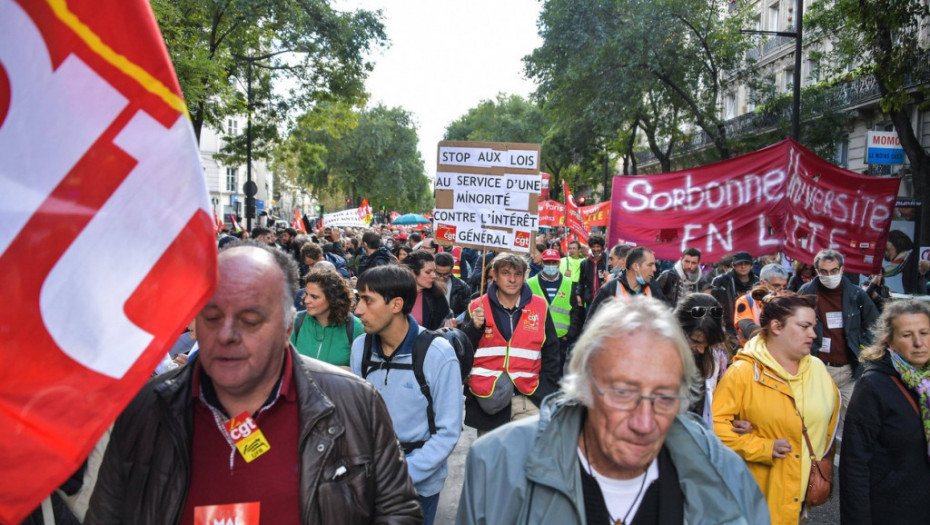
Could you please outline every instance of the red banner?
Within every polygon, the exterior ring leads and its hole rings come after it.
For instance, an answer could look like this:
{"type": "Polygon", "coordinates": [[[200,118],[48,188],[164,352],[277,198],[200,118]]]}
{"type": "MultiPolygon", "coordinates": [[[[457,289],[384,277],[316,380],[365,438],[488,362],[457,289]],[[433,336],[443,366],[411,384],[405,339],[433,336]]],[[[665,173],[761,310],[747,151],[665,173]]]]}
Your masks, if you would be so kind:
{"type": "Polygon", "coordinates": [[[147,0],[71,0],[67,2],[0,0],[0,177],[0,285],[5,299],[0,306],[2,379],[0,383],[0,423],[7,445],[0,448],[0,523],[18,523],[79,467],[102,433],[138,391],[193,316],[212,294],[216,277],[215,222],[206,189],[193,130],[158,27],[147,0]]]}
{"type": "Polygon", "coordinates": [[[788,139],[756,152],[690,170],[650,176],[614,177],[609,231],[611,245],[621,238],[653,249],[659,259],[677,260],[686,246],[702,250],[702,262],[714,262],[727,253],[744,250],[756,256],[782,251],[794,259],[810,263],[817,252],[825,248],[832,248],[844,253],[846,270],[860,273],[876,273],[880,267],[900,179],[865,176],[834,166],[792,140],[788,139]]]}
{"type": "MultiPolygon", "coordinates": [[[[547,200],[539,202],[539,225],[546,227],[563,227],[565,222],[565,205],[555,201],[547,200]]],[[[589,232],[593,226],[605,227],[609,224],[610,208],[610,203],[606,202],[587,206],[580,207],[579,210],[585,227],[589,232]]]]}
{"type": "Polygon", "coordinates": [[[590,231],[592,227],[605,227],[609,225],[610,207],[610,202],[605,202],[581,207],[580,210],[585,228],[590,231]]]}
{"type": "Polygon", "coordinates": [[[581,213],[569,188],[567,183],[563,178],[563,194],[567,211],[566,216],[567,226],[571,233],[578,237],[579,241],[586,244],[590,232],[585,227],[581,213]]]}

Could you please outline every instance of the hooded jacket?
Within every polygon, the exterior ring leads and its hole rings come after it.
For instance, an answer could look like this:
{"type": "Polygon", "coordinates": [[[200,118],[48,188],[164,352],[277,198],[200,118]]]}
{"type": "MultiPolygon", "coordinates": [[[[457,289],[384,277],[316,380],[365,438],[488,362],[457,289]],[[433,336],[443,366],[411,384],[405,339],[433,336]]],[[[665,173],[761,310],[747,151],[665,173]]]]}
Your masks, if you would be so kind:
{"type": "MultiPolygon", "coordinates": [[[[422,512],[387,410],[382,399],[370,384],[333,366],[301,356],[289,345],[294,369],[294,385],[297,390],[299,427],[300,515],[302,524],[358,523],[413,524],[422,522],[422,512]],[[340,466],[347,470],[341,477],[334,474],[340,466]]],[[[130,523],[135,525],[179,523],[189,487],[195,398],[190,390],[197,360],[195,356],[187,365],[161,375],[149,382],[129,405],[114,425],[85,521],[89,525],[97,524],[130,523]]]]}
{"type": "MultiPolygon", "coordinates": [[[[928,502],[930,502],[930,466],[921,418],[893,379],[899,376],[892,365],[890,355],[886,354],[881,360],[866,362],[849,403],[845,419],[841,452],[840,489],[840,521],[845,525],[884,523],[900,525],[914,525],[927,523],[928,502]]],[[[917,395],[905,385],[905,390],[919,408],[917,395]]]]}
{"type": "MultiPolygon", "coordinates": [[[[511,423],[477,440],[469,450],[466,461],[466,476],[456,519],[457,525],[484,524],[556,524],[561,525],[586,524],[584,499],[578,455],[578,441],[585,408],[558,393],[545,399],[539,415],[511,423]]],[[[677,472],[684,501],[684,516],[686,524],[768,524],[765,501],[742,462],[690,414],[681,414],[673,421],[664,443],[677,472]]]]}
{"type": "Polygon", "coordinates": [[[796,375],[791,375],[771,356],[761,335],[748,340],[743,350],[737,354],[715,390],[713,402],[714,430],[722,442],[743,458],[766,498],[773,524],[797,525],[805,494],[810,468],[810,458],[802,431],[802,420],[796,408],[801,408],[816,458],[821,459],[830,450],[837,430],[840,405],[839,393],[823,362],[809,355],[802,358],[796,375]],[[787,438],[792,449],[785,458],[774,459],[772,455],[775,439],[787,438]],[[753,425],[750,434],[738,435],[732,430],[733,419],[747,420],[753,425]]]}

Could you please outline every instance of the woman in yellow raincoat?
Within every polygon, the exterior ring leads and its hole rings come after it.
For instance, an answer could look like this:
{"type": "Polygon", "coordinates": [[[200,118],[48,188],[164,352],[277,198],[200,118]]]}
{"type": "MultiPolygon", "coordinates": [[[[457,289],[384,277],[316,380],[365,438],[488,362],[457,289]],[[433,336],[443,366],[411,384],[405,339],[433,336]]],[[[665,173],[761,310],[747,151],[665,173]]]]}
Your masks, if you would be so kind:
{"type": "Polygon", "coordinates": [[[744,459],[766,498],[773,524],[796,525],[805,510],[804,501],[811,467],[810,454],[801,428],[806,425],[816,458],[823,458],[831,451],[837,428],[840,403],[838,392],[822,361],[810,355],[816,321],[813,297],[801,296],[788,292],[774,294],[758,287],[753,293],[753,299],[762,301],[763,309],[760,317],[761,333],[749,340],[737,355],[718,385],[713,401],[714,430],[723,442],[744,459]],[[748,420],[752,426],[750,433],[741,434],[734,431],[733,420],[748,420]]]}

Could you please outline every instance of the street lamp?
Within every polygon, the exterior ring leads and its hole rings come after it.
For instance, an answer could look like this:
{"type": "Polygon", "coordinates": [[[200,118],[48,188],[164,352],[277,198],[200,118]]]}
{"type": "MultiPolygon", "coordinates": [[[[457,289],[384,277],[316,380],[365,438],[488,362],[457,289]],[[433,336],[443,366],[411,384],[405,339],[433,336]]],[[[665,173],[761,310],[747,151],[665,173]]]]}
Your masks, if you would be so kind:
{"type": "Polygon", "coordinates": [[[247,180],[243,188],[246,198],[246,225],[249,232],[252,228],[252,219],[256,217],[256,207],[255,196],[257,192],[257,186],[252,179],[252,112],[254,108],[252,97],[252,68],[253,64],[266,69],[282,69],[278,67],[261,64],[260,61],[269,59],[282,54],[294,52],[296,51],[288,49],[257,56],[233,55],[234,59],[247,63],[247,80],[246,84],[247,106],[246,152],[247,162],[247,180]]]}
{"type": "Polygon", "coordinates": [[[740,34],[772,35],[793,38],[795,39],[794,72],[793,79],[791,134],[791,138],[798,141],[800,134],[800,102],[801,80],[801,62],[803,31],[803,0],[796,0],[796,12],[797,20],[794,32],[776,31],[748,30],[740,30],[740,34]]]}

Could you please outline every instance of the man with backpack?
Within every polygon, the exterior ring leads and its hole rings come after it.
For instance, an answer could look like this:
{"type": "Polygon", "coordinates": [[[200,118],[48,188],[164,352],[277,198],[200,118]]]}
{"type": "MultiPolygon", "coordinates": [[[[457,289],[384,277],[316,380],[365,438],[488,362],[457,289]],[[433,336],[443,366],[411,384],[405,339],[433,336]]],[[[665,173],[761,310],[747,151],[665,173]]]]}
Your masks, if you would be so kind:
{"type": "Polygon", "coordinates": [[[387,406],[406,457],[408,470],[420,498],[426,524],[431,524],[435,518],[439,496],[447,474],[447,459],[454,449],[461,432],[464,407],[463,403],[462,370],[455,349],[446,339],[421,327],[410,314],[416,300],[417,291],[415,278],[410,270],[398,265],[373,267],[358,277],[357,286],[359,299],[355,313],[361,320],[367,335],[356,340],[352,347],[350,362],[352,372],[368,380],[381,394],[387,406]]]}

